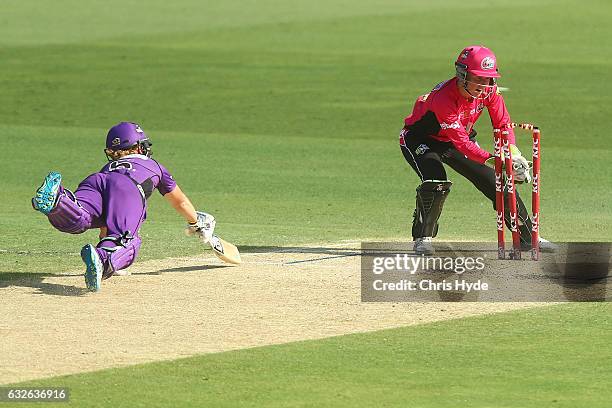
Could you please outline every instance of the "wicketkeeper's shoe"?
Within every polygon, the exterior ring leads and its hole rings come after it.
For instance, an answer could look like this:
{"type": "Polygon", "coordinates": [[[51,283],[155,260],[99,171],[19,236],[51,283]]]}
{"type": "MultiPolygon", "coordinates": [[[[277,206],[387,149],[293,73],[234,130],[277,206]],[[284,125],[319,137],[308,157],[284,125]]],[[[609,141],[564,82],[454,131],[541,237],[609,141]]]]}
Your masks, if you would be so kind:
{"type": "Polygon", "coordinates": [[[58,195],[61,184],[61,174],[57,172],[50,172],[46,177],[41,186],[37,189],[35,197],[32,198],[32,205],[34,209],[46,215],[47,215],[54,209],[57,202],[58,195]]]}
{"type": "Polygon", "coordinates": [[[416,254],[421,255],[433,255],[435,252],[432,242],[432,237],[423,237],[415,239],[414,244],[414,250],[416,254]]]}
{"type": "Polygon", "coordinates": [[[87,244],[81,249],[81,257],[86,266],[86,269],[84,275],[87,288],[91,291],[99,291],[101,286],[101,282],[103,270],[103,265],[98,253],[93,245],[87,244]]]}
{"type": "Polygon", "coordinates": [[[557,251],[559,246],[543,238],[539,237],[539,244],[540,252],[549,253],[553,253],[557,251]]]}
{"type": "MultiPolygon", "coordinates": [[[[554,253],[558,251],[558,245],[555,244],[541,237],[539,237],[539,244],[540,252],[545,253],[554,253]]],[[[521,241],[521,250],[524,251],[529,251],[531,248],[531,244],[532,243],[528,242],[521,241]]]]}

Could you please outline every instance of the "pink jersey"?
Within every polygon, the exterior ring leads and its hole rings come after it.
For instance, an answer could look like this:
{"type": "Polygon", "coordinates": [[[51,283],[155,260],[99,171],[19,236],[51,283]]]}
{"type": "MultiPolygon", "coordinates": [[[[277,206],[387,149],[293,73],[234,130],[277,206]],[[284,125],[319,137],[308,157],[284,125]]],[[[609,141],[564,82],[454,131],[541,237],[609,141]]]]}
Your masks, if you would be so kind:
{"type": "MultiPolygon", "coordinates": [[[[502,96],[496,88],[489,97],[482,99],[467,99],[460,94],[457,84],[457,77],[437,85],[430,93],[420,96],[415,103],[412,113],[405,120],[405,127],[415,136],[428,136],[443,142],[451,142],[457,150],[472,160],[482,163],[492,155],[469,139],[469,135],[472,130],[474,124],[480,116],[485,106],[488,111],[494,128],[500,128],[511,122],[502,96]]],[[[513,131],[509,129],[509,142],[515,145],[515,137],[513,131]]]]}

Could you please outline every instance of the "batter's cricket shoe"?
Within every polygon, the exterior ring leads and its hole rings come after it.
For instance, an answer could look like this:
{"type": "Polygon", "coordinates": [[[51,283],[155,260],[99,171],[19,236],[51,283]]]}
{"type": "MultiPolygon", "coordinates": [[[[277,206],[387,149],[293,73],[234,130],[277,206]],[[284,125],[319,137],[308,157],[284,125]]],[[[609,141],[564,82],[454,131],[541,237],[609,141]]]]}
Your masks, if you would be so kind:
{"type": "Polygon", "coordinates": [[[85,274],[84,275],[87,288],[91,291],[99,291],[101,286],[101,282],[103,270],[103,264],[94,246],[90,244],[86,244],[81,251],[81,257],[86,266],[85,274]]]}
{"type": "Polygon", "coordinates": [[[419,255],[428,255],[426,256],[433,255],[435,252],[432,242],[432,237],[424,237],[415,239],[414,244],[414,252],[419,255]]]}
{"type": "Polygon", "coordinates": [[[41,186],[37,189],[35,197],[32,198],[32,205],[34,209],[46,215],[48,215],[55,207],[61,183],[61,174],[57,172],[50,172],[46,177],[41,186]]]}

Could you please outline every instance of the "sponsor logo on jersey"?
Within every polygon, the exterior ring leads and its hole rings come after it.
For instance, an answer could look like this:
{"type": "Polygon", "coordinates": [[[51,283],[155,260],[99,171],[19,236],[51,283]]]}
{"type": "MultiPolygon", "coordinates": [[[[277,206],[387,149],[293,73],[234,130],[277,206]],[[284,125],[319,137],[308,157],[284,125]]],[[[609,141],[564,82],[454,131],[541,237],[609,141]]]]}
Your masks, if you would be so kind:
{"type": "Polygon", "coordinates": [[[491,57],[487,56],[488,57],[483,58],[481,62],[481,68],[485,70],[490,70],[494,68],[495,64],[495,59],[491,57]]]}
{"type": "Polygon", "coordinates": [[[470,115],[474,115],[474,114],[482,112],[484,108],[484,104],[483,103],[479,103],[476,108],[471,109],[469,113],[470,115]]]}
{"type": "Polygon", "coordinates": [[[418,155],[421,155],[425,153],[426,151],[430,149],[426,144],[421,144],[415,149],[415,153],[418,155]]]}
{"type": "Polygon", "coordinates": [[[440,123],[440,128],[443,129],[460,129],[461,127],[461,125],[456,121],[454,122],[449,124],[444,122],[440,123]]]}

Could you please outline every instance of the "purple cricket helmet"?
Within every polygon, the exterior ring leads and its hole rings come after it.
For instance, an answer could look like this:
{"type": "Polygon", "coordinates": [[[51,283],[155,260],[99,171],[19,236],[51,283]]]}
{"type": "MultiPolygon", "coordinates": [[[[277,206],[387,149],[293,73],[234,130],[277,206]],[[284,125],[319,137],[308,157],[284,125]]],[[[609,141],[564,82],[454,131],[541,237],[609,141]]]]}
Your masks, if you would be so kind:
{"type": "Polygon", "coordinates": [[[106,140],[106,148],[112,150],[125,150],[137,145],[141,148],[143,154],[150,158],[151,154],[151,143],[148,137],[137,123],[129,122],[120,122],[109,130],[106,140]]]}

